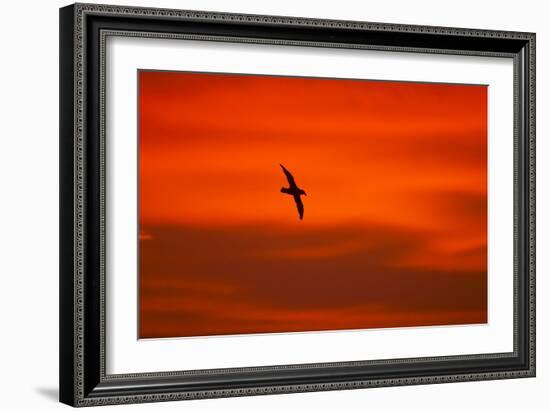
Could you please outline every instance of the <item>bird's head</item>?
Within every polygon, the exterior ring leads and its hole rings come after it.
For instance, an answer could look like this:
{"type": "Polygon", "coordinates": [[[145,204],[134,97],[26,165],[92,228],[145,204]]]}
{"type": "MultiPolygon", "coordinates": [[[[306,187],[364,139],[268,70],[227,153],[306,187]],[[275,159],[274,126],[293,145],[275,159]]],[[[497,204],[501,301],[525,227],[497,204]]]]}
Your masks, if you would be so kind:
{"type": "Polygon", "coordinates": [[[302,195],[307,196],[307,193],[303,190],[301,190],[301,194],[304,194],[302,195]]]}

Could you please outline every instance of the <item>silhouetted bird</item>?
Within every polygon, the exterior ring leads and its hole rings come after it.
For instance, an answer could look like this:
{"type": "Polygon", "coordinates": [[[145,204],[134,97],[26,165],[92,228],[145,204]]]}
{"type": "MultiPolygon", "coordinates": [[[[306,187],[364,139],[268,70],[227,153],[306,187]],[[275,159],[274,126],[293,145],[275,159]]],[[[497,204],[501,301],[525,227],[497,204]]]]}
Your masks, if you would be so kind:
{"type": "Polygon", "coordinates": [[[289,188],[282,187],[280,191],[286,194],[292,195],[296,204],[300,219],[302,220],[304,212],[304,206],[301,200],[301,195],[307,196],[306,192],[298,187],[295,182],[294,178],[290,172],[281,164],[280,165],[289,183],[289,188]]]}

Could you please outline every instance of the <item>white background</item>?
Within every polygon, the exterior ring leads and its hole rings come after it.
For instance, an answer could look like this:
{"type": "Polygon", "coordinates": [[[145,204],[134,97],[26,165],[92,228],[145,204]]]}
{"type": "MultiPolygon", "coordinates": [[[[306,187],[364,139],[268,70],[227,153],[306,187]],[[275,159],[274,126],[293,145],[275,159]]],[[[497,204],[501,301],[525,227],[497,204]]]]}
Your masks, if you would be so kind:
{"type": "MultiPolygon", "coordinates": [[[[0,121],[0,180],[3,189],[0,204],[1,249],[0,270],[3,280],[0,290],[0,368],[0,407],[8,410],[23,409],[37,410],[60,409],[65,406],[57,403],[58,289],[58,7],[67,4],[60,1],[27,1],[4,4],[1,29],[2,59],[0,82],[0,101],[2,115],[0,121]]],[[[548,11],[542,1],[464,1],[459,2],[421,1],[356,2],[343,0],[326,2],[273,1],[172,0],[117,2],[111,3],[151,6],[391,22],[532,31],[537,32],[538,158],[537,166],[538,250],[537,306],[538,314],[538,377],[533,379],[481,382],[283,395],[126,406],[116,409],[173,409],[177,407],[192,410],[221,409],[267,410],[290,409],[384,409],[461,410],[465,408],[510,410],[527,408],[537,410],[547,409],[550,381],[548,348],[550,303],[544,297],[550,286],[546,274],[550,269],[548,253],[550,225],[546,210],[550,209],[550,185],[544,183],[550,174],[550,161],[544,161],[550,154],[547,137],[550,123],[543,114],[550,110],[550,89],[547,77],[550,59],[550,28],[547,24],[548,11]]]]}
{"type": "Polygon", "coordinates": [[[107,373],[130,373],[195,369],[344,361],[504,352],[513,352],[513,204],[513,70],[512,59],[371,51],[174,40],[112,37],[107,40],[106,135],[106,183],[108,190],[106,199],[107,231],[106,269],[107,373]],[[488,85],[488,166],[489,172],[488,219],[488,324],[430,327],[412,327],[331,332],[286,333],[255,335],[168,339],[137,339],[138,254],[136,240],[138,233],[137,220],[137,109],[127,101],[137,101],[137,73],[138,69],[179,70],[347,78],[368,78],[382,80],[407,80],[488,85]]]}

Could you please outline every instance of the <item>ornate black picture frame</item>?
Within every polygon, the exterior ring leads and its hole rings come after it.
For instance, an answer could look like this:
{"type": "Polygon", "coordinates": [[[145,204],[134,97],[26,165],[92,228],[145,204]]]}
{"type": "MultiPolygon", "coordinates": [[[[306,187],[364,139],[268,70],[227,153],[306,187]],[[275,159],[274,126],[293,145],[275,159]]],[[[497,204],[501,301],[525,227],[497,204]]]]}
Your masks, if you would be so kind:
{"type": "Polygon", "coordinates": [[[60,401],[75,406],[83,406],[345,389],[528,377],[535,377],[535,34],[531,33],[326,20],[83,4],[74,4],[60,10],[60,322],[60,401]],[[168,372],[110,375],[105,372],[105,154],[105,40],[107,36],[134,36],[165,38],[189,38],[219,41],[414,52],[513,58],[514,65],[514,176],[514,219],[509,223],[514,225],[514,351],[507,353],[483,354],[389,360],[384,359],[338,363],[301,364],[206,370],[175,370],[168,372]]]}

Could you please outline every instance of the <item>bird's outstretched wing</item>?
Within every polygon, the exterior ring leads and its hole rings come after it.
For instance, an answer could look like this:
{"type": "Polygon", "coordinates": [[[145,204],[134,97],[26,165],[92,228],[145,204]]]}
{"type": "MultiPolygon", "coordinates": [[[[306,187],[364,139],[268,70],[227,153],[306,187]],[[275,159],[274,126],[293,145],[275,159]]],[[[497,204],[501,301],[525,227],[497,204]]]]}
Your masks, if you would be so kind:
{"type": "Polygon", "coordinates": [[[296,184],[294,178],[290,172],[281,164],[280,165],[284,173],[285,174],[291,188],[297,187],[296,186],[296,184]]]}
{"type": "Polygon", "coordinates": [[[301,197],[298,195],[294,195],[296,196],[293,196],[295,201],[300,218],[301,221],[303,218],[304,210],[304,206],[302,202],[301,197]]]}

